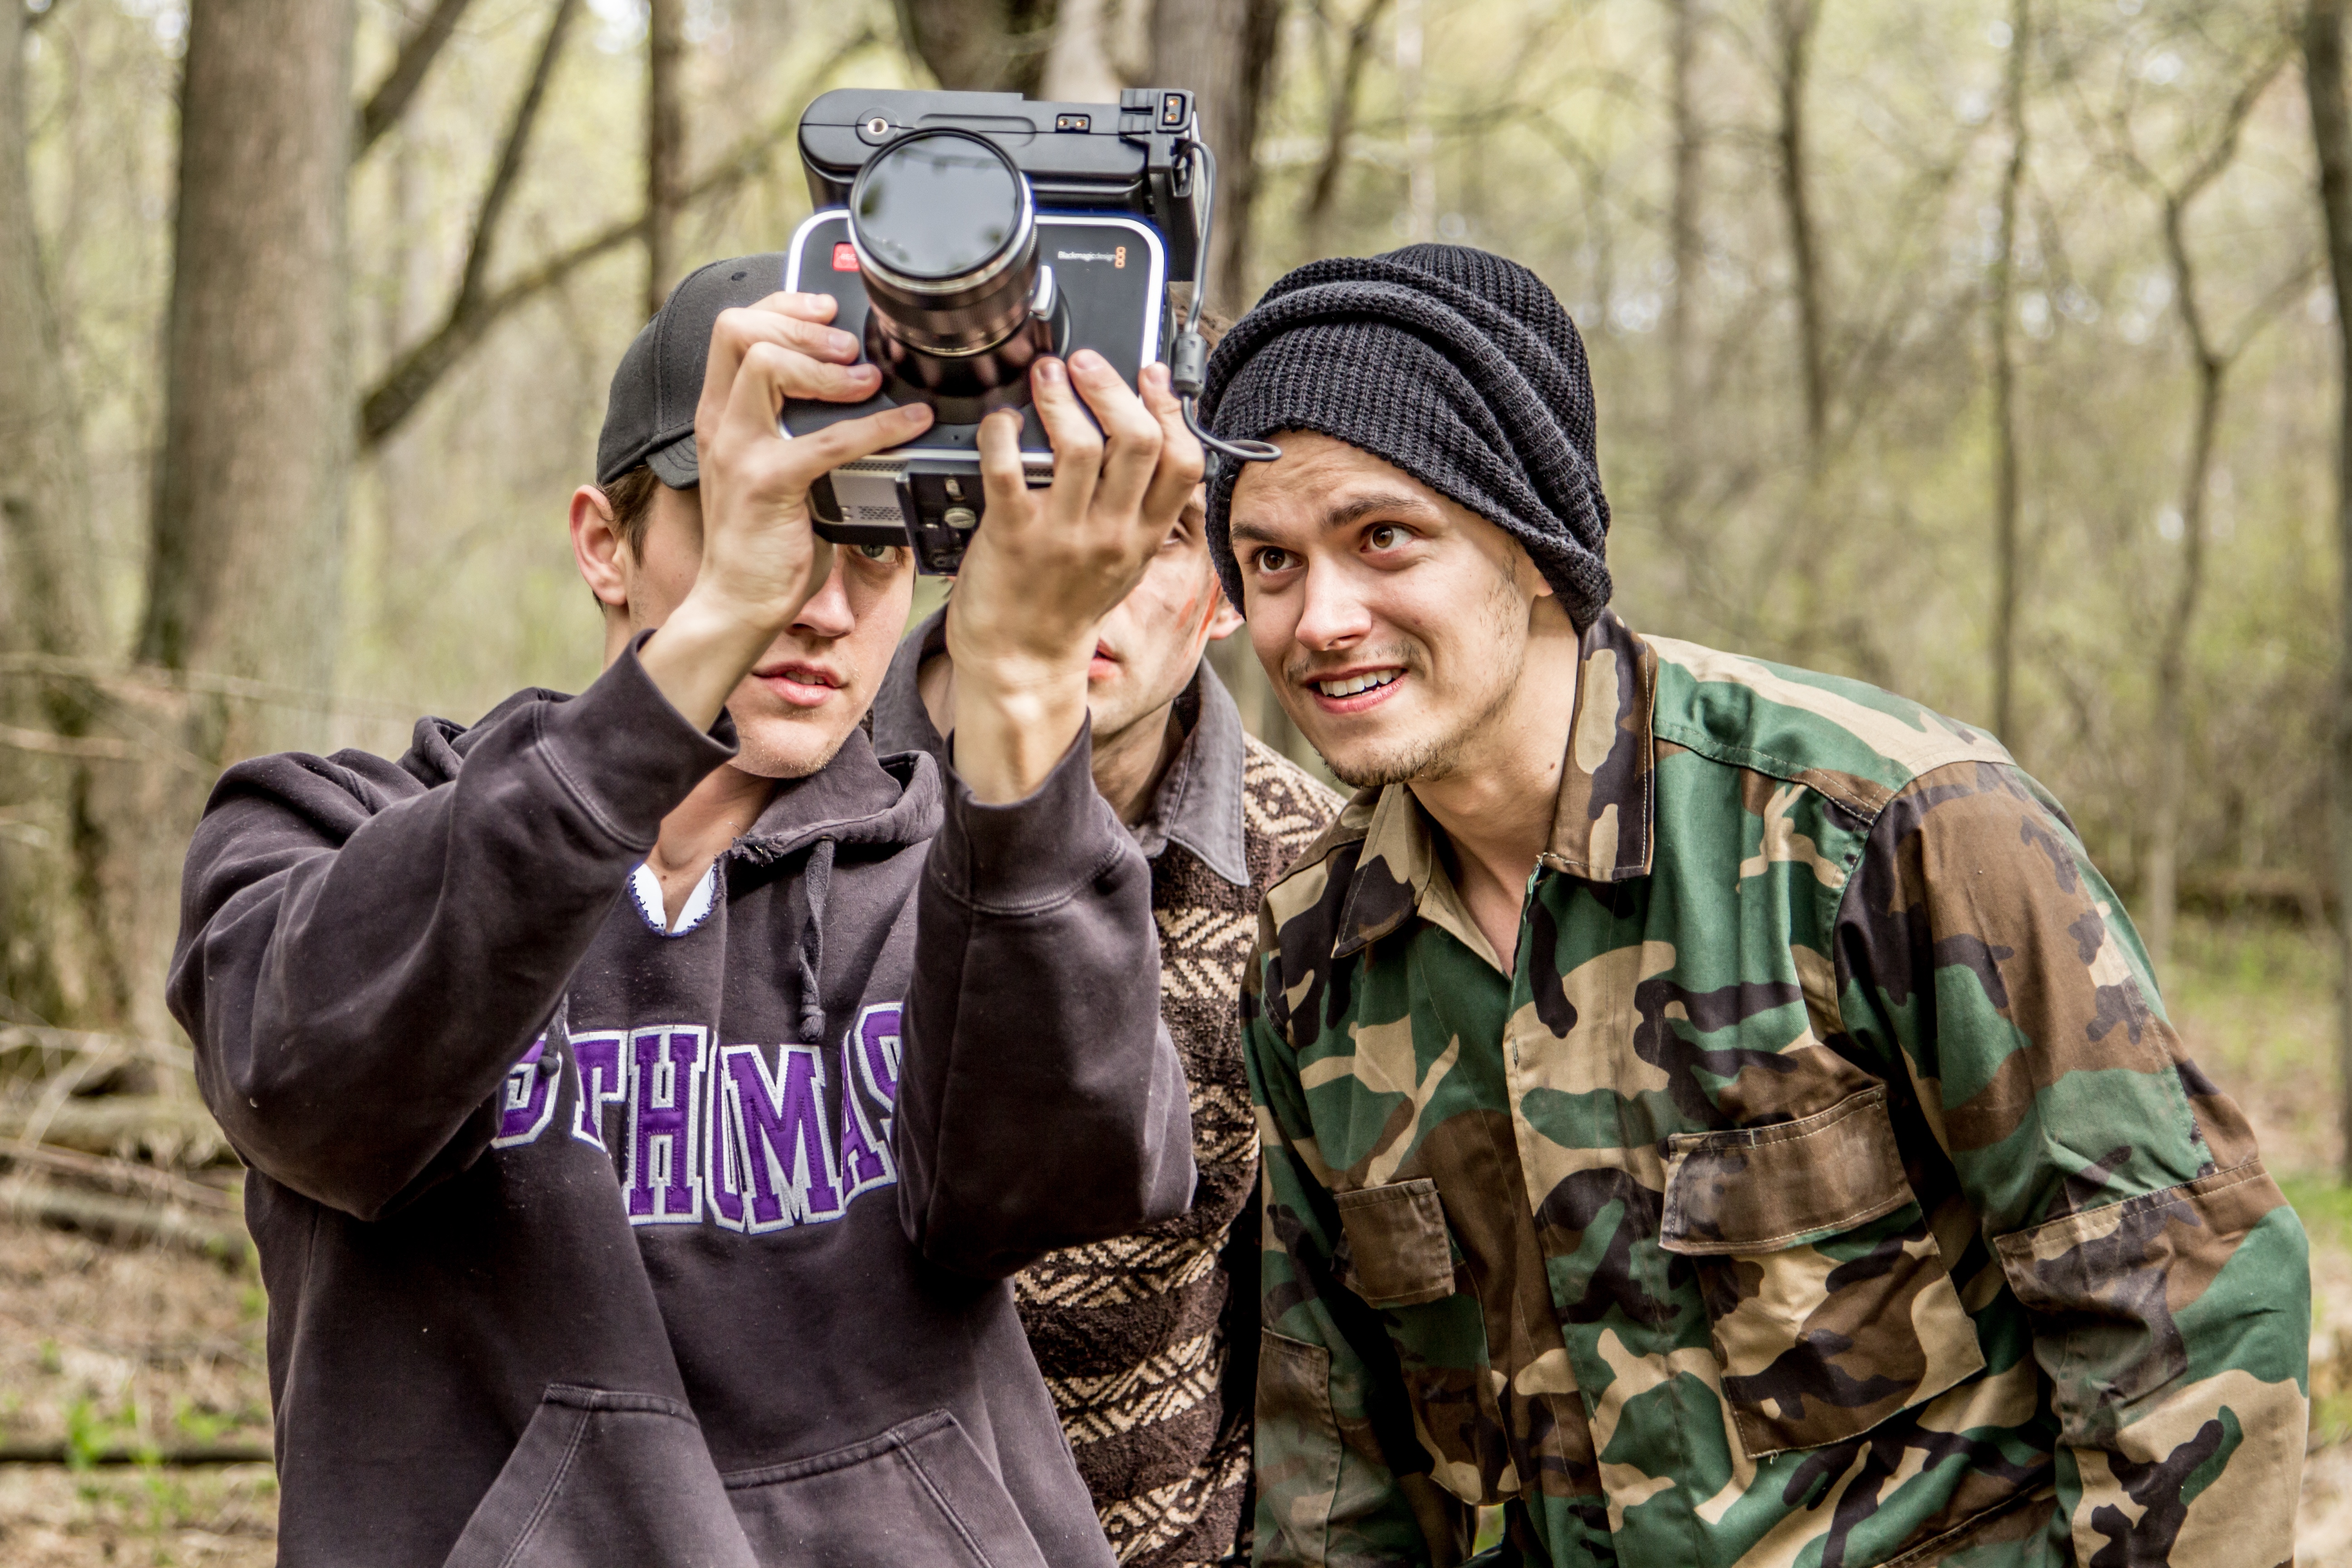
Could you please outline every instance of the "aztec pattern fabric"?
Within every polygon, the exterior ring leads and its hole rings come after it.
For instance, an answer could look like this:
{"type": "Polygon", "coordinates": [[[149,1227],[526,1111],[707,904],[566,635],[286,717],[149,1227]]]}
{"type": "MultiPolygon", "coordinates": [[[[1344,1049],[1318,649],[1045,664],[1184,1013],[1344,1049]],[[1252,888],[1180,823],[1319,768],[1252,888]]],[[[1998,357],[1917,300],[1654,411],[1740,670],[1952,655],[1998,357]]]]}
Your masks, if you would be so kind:
{"type": "Polygon", "coordinates": [[[1161,1010],[1187,1073],[1199,1182],[1192,1211],[1128,1237],[1051,1254],[1015,1278],[1015,1301],[1115,1555],[1136,1568],[1212,1563],[1234,1551],[1242,1528],[1250,1463],[1250,1383],[1230,1377],[1234,1333],[1255,1344],[1255,1227],[1243,1225],[1245,1256],[1234,1260],[1227,1247],[1237,1219],[1250,1220],[1259,1152],[1241,1052],[1236,1001],[1252,946],[1255,910],[1267,886],[1337,816],[1340,797],[1253,738],[1248,740],[1241,785],[1249,886],[1231,884],[1175,843],[1153,858],[1154,907],[1161,943],[1161,1010]]]}
{"type": "Polygon", "coordinates": [[[1459,1561],[1475,1504],[1506,1506],[1501,1562],[1563,1564],[2258,1568],[2289,1560],[2306,1423],[2309,1270],[2302,1227],[2262,1164],[2242,1112],[2182,1053],[2134,931],[2059,807],[1987,735],[1866,687],[1633,633],[1606,613],[1589,631],[1551,838],[1525,901],[1514,969],[1501,967],[1433,854],[1433,826],[1403,787],[1361,794],[1266,900],[1245,1006],[1245,1043],[1265,1156],[1256,1562],[1355,1565],[1459,1561]]]}

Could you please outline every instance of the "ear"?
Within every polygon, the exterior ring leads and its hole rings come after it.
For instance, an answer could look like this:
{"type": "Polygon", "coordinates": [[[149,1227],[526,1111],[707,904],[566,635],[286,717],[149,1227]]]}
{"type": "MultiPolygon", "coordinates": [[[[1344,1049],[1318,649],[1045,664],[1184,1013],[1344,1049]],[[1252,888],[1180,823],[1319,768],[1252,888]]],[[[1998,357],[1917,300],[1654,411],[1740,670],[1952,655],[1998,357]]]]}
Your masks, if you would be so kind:
{"type": "Polygon", "coordinates": [[[1240,629],[1244,624],[1243,616],[1232,605],[1224,591],[1222,581],[1213,583],[1213,606],[1209,621],[1208,635],[1211,641],[1223,640],[1240,629]]]}
{"type": "Polygon", "coordinates": [[[574,491],[570,504],[569,527],[575,560],[582,576],[600,603],[610,612],[625,612],[629,600],[625,562],[627,548],[618,529],[609,499],[600,488],[583,484],[574,491]]]}
{"type": "Polygon", "coordinates": [[[1555,591],[1549,579],[1523,544],[1515,538],[1510,541],[1513,555],[1513,575],[1517,584],[1537,598],[1555,596],[1555,591]]]}

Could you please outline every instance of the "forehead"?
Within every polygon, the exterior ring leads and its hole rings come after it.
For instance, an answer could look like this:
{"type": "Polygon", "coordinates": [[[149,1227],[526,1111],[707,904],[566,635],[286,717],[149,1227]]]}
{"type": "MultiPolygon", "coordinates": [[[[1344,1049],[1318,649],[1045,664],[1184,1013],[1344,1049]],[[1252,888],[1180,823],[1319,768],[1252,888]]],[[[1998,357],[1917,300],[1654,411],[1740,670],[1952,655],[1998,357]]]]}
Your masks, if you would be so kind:
{"type": "Polygon", "coordinates": [[[1276,462],[1247,464],[1236,478],[1229,507],[1232,527],[1245,534],[1317,527],[1375,501],[1406,510],[1427,509],[1450,514],[1461,510],[1423,482],[1379,457],[1332,437],[1315,432],[1286,431],[1271,438],[1284,454],[1276,462]]]}

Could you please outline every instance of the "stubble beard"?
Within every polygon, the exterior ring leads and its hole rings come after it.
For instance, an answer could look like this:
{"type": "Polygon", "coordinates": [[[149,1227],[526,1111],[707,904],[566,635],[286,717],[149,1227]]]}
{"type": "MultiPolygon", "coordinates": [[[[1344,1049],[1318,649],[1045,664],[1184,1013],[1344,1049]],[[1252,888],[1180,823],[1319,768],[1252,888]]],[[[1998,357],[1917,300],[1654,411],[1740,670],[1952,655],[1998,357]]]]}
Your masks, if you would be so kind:
{"type": "Polygon", "coordinates": [[[847,733],[834,739],[820,755],[812,760],[804,754],[793,754],[782,748],[765,745],[739,727],[739,753],[732,765],[755,775],[782,781],[811,777],[831,764],[847,741],[847,733]]]}
{"type": "MultiPolygon", "coordinates": [[[[1511,580],[1498,574],[1494,590],[1478,606],[1478,631],[1491,645],[1508,651],[1508,661],[1476,711],[1443,732],[1404,738],[1386,749],[1341,763],[1318,749],[1335,776],[1351,788],[1363,789],[1443,779],[1457,772],[1475,738],[1501,716],[1515,696],[1527,659],[1526,606],[1511,580]]],[[[1417,647],[1399,649],[1406,675],[1425,677],[1428,661],[1417,647]]],[[[1478,660],[1463,660],[1464,668],[1477,668],[1478,660]]],[[[1479,647],[1477,635],[1467,645],[1479,647]]]]}
{"type": "Polygon", "coordinates": [[[853,724],[829,739],[816,739],[820,749],[813,757],[806,748],[819,726],[752,706],[751,719],[734,712],[739,750],[730,765],[756,776],[785,781],[813,776],[830,765],[858,725],[853,724]]]}

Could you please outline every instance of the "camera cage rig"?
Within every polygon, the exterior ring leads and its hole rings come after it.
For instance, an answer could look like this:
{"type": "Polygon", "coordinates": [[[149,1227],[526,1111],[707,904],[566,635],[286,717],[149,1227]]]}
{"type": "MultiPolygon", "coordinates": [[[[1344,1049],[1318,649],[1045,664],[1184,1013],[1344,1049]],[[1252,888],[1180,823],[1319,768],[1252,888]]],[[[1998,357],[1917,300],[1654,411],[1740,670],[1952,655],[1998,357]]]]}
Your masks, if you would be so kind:
{"type": "MultiPolygon", "coordinates": [[[[1212,450],[1245,461],[1276,455],[1262,443],[1220,443],[1200,429],[1193,409],[1207,356],[1198,331],[1202,264],[1212,229],[1215,161],[1195,135],[1194,94],[1177,89],[1128,89],[1114,104],[1034,101],[1013,93],[839,89],[818,97],[802,117],[798,140],[814,211],[792,237],[784,288],[833,293],[841,302],[835,324],[861,334],[877,361],[891,335],[868,300],[865,264],[848,213],[864,172],[891,147],[945,131],[986,142],[1026,183],[1040,235],[1058,236],[1053,254],[1064,263],[1117,263],[1065,268],[1062,277],[1042,263],[1041,302],[1048,298],[1070,337],[1051,352],[1093,346],[1131,380],[1152,359],[1167,361],[1188,424],[1212,450]],[[1167,305],[1168,282],[1192,283],[1190,315],[1178,322],[1167,305]],[[1119,230],[1131,231],[1144,264],[1129,273],[1119,230]]],[[[974,435],[984,406],[1024,405],[1021,447],[1030,485],[1050,483],[1052,451],[1021,386],[983,403],[929,394],[894,381],[887,363],[885,390],[862,405],[789,401],[781,422],[786,435],[807,432],[913,395],[933,402],[941,418],[909,445],[844,466],[813,487],[818,532],[840,543],[912,543],[919,571],[951,574],[983,510],[974,435]]]]}

